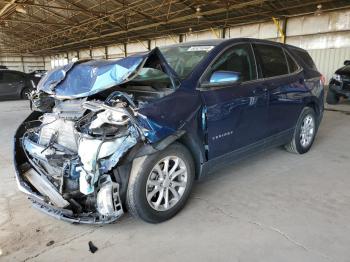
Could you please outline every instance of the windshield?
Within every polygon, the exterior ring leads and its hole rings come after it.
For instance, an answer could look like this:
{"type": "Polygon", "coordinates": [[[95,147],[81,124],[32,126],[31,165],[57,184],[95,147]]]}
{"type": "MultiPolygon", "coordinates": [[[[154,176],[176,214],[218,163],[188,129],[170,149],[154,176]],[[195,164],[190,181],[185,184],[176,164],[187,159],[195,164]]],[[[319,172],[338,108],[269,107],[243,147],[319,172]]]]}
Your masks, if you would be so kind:
{"type": "Polygon", "coordinates": [[[174,70],[181,79],[185,79],[202,60],[206,57],[210,50],[212,50],[214,46],[209,45],[203,46],[205,45],[190,45],[186,46],[181,46],[163,47],[159,48],[168,63],[174,70]]]}

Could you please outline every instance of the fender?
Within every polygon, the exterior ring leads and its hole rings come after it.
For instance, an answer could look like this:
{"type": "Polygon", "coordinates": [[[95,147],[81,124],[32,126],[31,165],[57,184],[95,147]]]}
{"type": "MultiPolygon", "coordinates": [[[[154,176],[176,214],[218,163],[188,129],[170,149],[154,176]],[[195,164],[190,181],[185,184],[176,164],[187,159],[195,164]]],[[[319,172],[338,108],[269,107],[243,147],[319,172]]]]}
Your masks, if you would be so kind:
{"type": "Polygon", "coordinates": [[[124,163],[122,164],[133,161],[136,158],[138,158],[142,156],[153,154],[159,151],[164,149],[171,144],[177,140],[187,132],[183,130],[179,130],[174,133],[174,134],[170,135],[158,142],[153,144],[149,144],[139,143],[132,148],[127,155],[124,163]]]}

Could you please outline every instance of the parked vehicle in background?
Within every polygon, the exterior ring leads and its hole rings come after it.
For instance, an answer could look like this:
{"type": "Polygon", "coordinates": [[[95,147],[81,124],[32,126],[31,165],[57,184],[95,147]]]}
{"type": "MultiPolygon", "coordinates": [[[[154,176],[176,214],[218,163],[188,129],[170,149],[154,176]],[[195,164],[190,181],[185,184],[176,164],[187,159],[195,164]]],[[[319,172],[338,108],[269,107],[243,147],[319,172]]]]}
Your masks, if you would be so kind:
{"type": "Polygon", "coordinates": [[[27,99],[28,95],[31,91],[35,89],[36,85],[40,80],[32,76],[22,72],[13,70],[8,70],[0,69],[0,99],[27,99]]]}
{"type": "Polygon", "coordinates": [[[30,73],[28,74],[31,75],[34,77],[38,78],[42,78],[47,72],[47,70],[35,70],[30,73]]]}
{"type": "Polygon", "coordinates": [[[342,97],[349,99],[350,99],[350,60],[346,60],[345,62],[344,60],[344,66],[338,69],[334,74],[330,80],[329,84],[329,88],[327,93],[326,102],[329,104],[335,104],[339,103],[339,99],[342,97]]]}
{"type": "Polygon", "coordinates": [[[223,166],[249,155],[272,147],[284,145],[288,151],[299,154],[308,152],[313,143],[323,115],[324,83],[311,58],[305,50],[284,44],[254,39],[237,38],[229,40],[213,40],[183,43],[154,49],[147,53],[138,54],[115,61],[110,60],[80,61],[66,65],[49,72],[38,85],[38,90],[30,95],[34,110],[20,126],[15,135],[15,151],[14,161],[19,189],[27,194],[37,208],[57,218],[76,223],[109,223],[118,219],[126,210],[148,222],[157,223],[169,219],[181,210],[189,196],[195,179],[199,179],[223,166]]]}
{"type": "Polygon", "coordinates": [[[8,67],[3,65],[0,65],[0,70],[4,70],[8,69],[8,67]]]}

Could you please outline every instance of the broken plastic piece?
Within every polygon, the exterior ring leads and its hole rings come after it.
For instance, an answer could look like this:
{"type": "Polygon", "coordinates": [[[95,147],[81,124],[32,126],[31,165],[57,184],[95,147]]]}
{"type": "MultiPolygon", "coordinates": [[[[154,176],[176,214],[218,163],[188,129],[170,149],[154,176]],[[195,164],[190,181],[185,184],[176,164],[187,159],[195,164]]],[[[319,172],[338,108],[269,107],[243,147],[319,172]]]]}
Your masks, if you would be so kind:
{"type": "Polygon", "coordinates": [[[95,253],[98,249],[92,242],[93,241],[89,241],[88,243],[89,247],[89,250],[91,253],[95,253]]]}

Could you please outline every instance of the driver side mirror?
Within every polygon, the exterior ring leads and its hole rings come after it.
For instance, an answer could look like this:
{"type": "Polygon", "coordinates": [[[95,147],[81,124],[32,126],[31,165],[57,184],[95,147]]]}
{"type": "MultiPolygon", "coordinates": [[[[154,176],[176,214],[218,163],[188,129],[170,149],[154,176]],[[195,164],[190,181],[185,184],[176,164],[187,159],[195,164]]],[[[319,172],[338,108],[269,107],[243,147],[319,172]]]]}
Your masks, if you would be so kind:
{"type": "Polygon", "coordinates": [[[219,87],[220,85],[235,84],[240,83],[241,81],[241,73],[233,71],[214,71],[210,77],[209,82],[206,82],[201,84],[201,88],[205,88],[206,89],[210,87],[219,87]]]}
{"type": "Polygon", "coordinates": [[[239,82],[241,78],[241,74],[239,72],[231,71],[216,71],[212,73],[212,74],[209,81],[211,84],[228,83],[228,82],[232,83],[239,82]]]}

